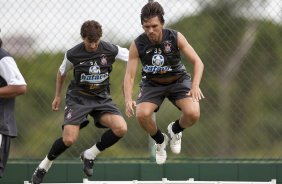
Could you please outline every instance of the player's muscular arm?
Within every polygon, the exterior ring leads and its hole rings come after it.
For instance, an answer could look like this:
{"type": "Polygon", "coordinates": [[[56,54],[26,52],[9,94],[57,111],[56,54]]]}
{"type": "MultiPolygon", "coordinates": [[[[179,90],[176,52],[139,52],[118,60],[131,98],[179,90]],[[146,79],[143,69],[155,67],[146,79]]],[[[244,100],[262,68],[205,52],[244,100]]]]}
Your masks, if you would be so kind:
{"type": "Polygon", "coordinates": [[[178,46],[185,56],[194,66],[194,74],[192,82],[192,87],[189,93],[192,96],[193,100],[198,101],[205,97],[204,96],[199,88],[202,76],[203,75],[204,65],[200,58],[196,52],[188,42],[184,36],[180,33],[178,31],[178,46]]]}
{"type": "Polygon", "coordinates": [[[135,42],[132,42],[129,52],[129,59],[127,65],[126,71],[124,79],[124,86],[123,84],[124,90],[123,88],[124,93],[126,113],[127,116],[130,117],[134,114],[134,110],[132,109],[136,106],[136,102],[132,100],[132,93],[135,77],[138,64],[139,57],[138,56],[138,52],[136,47],[135,42]]]}

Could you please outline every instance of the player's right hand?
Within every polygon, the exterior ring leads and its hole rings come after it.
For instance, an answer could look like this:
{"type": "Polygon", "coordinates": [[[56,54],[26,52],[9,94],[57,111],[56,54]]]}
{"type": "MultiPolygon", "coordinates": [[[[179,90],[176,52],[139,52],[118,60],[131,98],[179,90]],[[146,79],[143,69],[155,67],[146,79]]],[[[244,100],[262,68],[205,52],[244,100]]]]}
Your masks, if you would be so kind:
{"type": "Polygon", "coordinates": [[[55,97],[52,103],[52,110],[54,111],[58,111],[60,106],[61,100],[61,98],[59,97],[55,97]]]}
{"type": "Polygon", "coordinates": [[[129,100],[131,101],[127,101],[125,105],[126,105],[125,110],[125,114],[126,112],[127,117],[130,117],[134,115],[136,113],[134,113],[136,105],[136,101],[129,100]]]}

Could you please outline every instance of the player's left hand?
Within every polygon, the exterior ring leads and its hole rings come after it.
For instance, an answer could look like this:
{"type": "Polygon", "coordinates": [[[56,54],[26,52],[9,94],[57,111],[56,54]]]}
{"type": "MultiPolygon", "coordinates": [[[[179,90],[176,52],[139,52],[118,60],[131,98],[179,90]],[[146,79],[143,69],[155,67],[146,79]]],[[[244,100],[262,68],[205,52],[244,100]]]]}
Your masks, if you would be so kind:
{"type": "Polygon", "coordinates": [[[193,101],[197,101],[197,102],[205,98],[201,90],[198,86],[192,86],[191,90],[188,92],[188,96],[191,96],[193,101]]]}
{"type": "Polygon", "coordinates": [[[126,108],[125,106],[125,112],[128,118],[129,117],[130,117],[134,115],[134,110],[136,106],[136,101],[135,101],[129,100],[131,101],[127,101],[125,104],[126,108]]]}

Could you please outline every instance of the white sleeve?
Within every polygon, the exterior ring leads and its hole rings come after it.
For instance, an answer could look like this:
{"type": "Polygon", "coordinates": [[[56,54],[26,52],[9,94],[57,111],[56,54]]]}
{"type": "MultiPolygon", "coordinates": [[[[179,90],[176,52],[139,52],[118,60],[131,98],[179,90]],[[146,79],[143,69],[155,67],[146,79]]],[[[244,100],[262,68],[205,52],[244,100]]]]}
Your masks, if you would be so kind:
{"type": "Polygon", "coordinates": [[[3,58],[2,58],[0,62],[0,75],[4,78],[8,85],[26,85],[26,84],[25,80],[20,71],[15,61],[12,57],[8,56],[7,56],[3,58]]]}
{"type": "Polygon", "coordinates": [[[129,54],[129,50],[126,48],[121,47],[117,45],[118,49],[118,53],[116,57],[116,59],[119,59],[126,62],[128,61],[129,54]]]}
{"type": "Polygon", "coordinates": [[[67,58],[65,53],[64,59],[62,63],[59,68],[59,69],[61,76],[65,75],[66,73],[72,69],[73,69],[73,65],[67,58]]]}

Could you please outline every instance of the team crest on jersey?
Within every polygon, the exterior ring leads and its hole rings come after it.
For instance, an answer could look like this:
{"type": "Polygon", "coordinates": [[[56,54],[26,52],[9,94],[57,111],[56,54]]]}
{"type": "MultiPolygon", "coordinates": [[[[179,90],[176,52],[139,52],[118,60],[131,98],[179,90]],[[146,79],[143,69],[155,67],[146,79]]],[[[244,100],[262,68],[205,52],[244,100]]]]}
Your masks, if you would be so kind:
{"type": "Polygon", "coordinates": [[[94,65],[89,68],[89,73],[92,74],[100,74],[100,68],[95,61],[94,65]]]}
{"type": "Polygon", "coordinates": [[[70,109],[67,111],[66,118],[67,119],[71,119],[72,117],[72,109],[70,109]]]}
{"type": "Polygon", "coordinates": [[[164,44],[164,52],[166,53],[170,53],[171,51],[171,45],[172,47],[171,41],[166,41],[162,44],[164,44]]]}
{"type": "Polygon", "coordinates": [[[101,62],[102,65],[106,65],[107,63],[107,59],[106,55],[102,54],[100,58],[101,62]]]}

